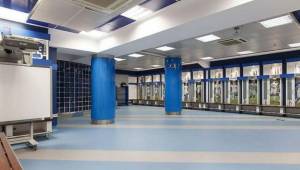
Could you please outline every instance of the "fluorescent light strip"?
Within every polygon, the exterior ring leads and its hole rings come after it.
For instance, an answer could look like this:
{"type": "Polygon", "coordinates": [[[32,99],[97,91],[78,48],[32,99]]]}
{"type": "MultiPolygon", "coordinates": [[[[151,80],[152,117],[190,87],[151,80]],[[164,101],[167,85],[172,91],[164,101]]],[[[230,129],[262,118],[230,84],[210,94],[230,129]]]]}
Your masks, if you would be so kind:
{"type": "Polygon", "coordinates": [[[149,15],[153,13],[154,12],[150,10],[141,6],[138,5],[134,7],[121,14],[122,16],[135,20],[139,20],[144,18],[149,15]]]}
{"type": "Polygon", "coordinates": [[[144,68],[142,68],[141,68],[138,67],[133,69],[137,70],[142,70],[144,68]]]}
{"type": "Polygon", "coordinates": [[[204,57],[199,59],[206,60],[211,60],[215,58],[212,57],[204,57]]]}
{"type": "Polygon", "coordinates": [[[119,58],[115,57],[114,59],[118,62],[126,60],[127,59],[119,58]]]}
{"type": "Polygon", "coordinates": [[[300,47],[300,43],[292,43],[294,44],[289,44],[289,47],[293,48],[298,47],[300,47]]]}
{"type": "Polygon", "coordinates": [[[215,35],[211,34],[209,35],[208,35],[196,38],[196,40],[198,40],[204,42],[209,42],[221,39],[221,38],[215,35]]]}
{"type": "Polygon", "coordinates": [[[80,32],[80,34],[85,35],[92,37],[97,37],[97,38],[107,35],[107,33],[95,30],[93,30],[88,32],[84,31],[80,32]]]}
{"type": "Polygon", "coordinates": [[[22,23],[26,23],[27,20],[29,16],[29,14],[27,13],[22,12],[6,8],[2,7],[0,7],[0,18],[3,19],[17,22],[22,23]]]}
{"type": "Polygon", "coordinates": [[[283,16],[267,20],[260,22],[260,24],[261,24],[266,28],[270,28],[279,26],[289,24],[293,22],[293,20],[291,16],[290,15],[287,15],[283,16]]]}
{"type": "Polygon", "coordinates": [[[237,52],[238,54],[243,55],[255,53],[252,51],[240,51],[242,52],[237,52]]]}
{"type": "Polygon", "coordinates": [[[134,53],[127,56],[135,58],[143,57],[144,55],[136,53],[134,53]]]}
{"type": "Polygon", "coordinates": [[[156,50],[163,51],[170,51],[175,49],[175,48],[167,46],[161,46],[163,47],[156,48],[156,50]]]}
{"type": "Polygon", "coordinates": [[[161,65],[151,65],[151,67],[156,68],[161,67],[161,65]]]}

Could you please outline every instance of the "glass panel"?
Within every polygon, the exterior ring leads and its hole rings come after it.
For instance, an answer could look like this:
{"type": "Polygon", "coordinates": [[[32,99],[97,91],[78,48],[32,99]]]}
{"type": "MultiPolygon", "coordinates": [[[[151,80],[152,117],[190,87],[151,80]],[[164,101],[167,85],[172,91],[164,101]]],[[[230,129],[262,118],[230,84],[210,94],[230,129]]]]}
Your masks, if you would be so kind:
{"type": "Polygon", "coordinates": [[[214,91],[215,103],[221,103],[222,99],[222,85],[221,81],[214,81],[214,91]]]}
{"type": "Polygon", "coordinates": [[[248,80],[243,80],[242,85],[243,83],[243,89],[242,87],[243,92],[242,90],[243,98],[243,104],[248,104],[247,99],[247,83],[246,85],[247,81],[248,80]]]}
{"type": "Polygon", "coordinates": [[[202,83],[198,82],[196,84],[196,102],[201,102],[201,98],[202,94],[201,95],[202,91],[201,84],[202,83]]]}
{"type": "Polygon", "coordinates": [[[238,82],[237,80],[234,80],[230,81],[230,104],[238,104],[238,82]]]}
{"type": "Polygon", "coordinates": [[[257,97],[258,91],[258,80],[249,80],[249,104],[253,104],[254,105],[259,103],[257,103],[258,99],[258,95],[257,97]]]}
{"type": "Polygon", "coordinates": [[[271,79],[270,80],[270,105],[280,105],[280,78],[273,78],[271,79]]]}
{"type": "Polygon", "coordinates": [[[267,80],[263,80],[263,89],[264,87],[263,95],[263,99],[264,103],[262,104],[267,104],[267,93],[268,95],[267,87],[268,81],[267,80]]]}

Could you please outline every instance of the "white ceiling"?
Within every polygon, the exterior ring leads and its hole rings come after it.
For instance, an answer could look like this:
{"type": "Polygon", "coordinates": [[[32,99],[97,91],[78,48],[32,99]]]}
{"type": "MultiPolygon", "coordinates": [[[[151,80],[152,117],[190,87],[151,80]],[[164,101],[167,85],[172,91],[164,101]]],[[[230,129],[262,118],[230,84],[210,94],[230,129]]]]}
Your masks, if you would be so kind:
{"type": "MultiPolygon", "coordinates": [[[[186,63],[191,63],[200,62],[204,67],[206,63],[200,58],[207,57],[212,57],[216,60],[224,59],[234,57],[244,57],[242,56],[238,56],[237,52],[249,50],[255,52],[256,54],[281,50],[293,50],[288,45],[288,44],[300,42],[300,26],[296,20],[291,24],[285,25],[269,29],[264,28],[260,23],[256,22],[240,26],[237,31],[233,28],[228,29],[216,32],[214,34],[222,38],[221,40],[232,38],[242,38],[248,42],[246,42],[241,44],[229,46],[225,46],[220,44],[216,41],[205,43],[199,41],[194,38],[172,43],[166,45],[176,49],[165,53],[154,48],[137,52],[146,56],[139,58],[132,58],[125,55],[119,57],[126,59],[125,61],[117,62],[117,69],[134,70],[134,68],[138,67],[146,69],[152,69],[151,65],[164,65],[164,56],[174,55],[181,56],[183,61],[186,63]]],[[[75,51],[66,49],[63,49],[58,52],[84,56],[91,56],[92,53],[75,51]]],[[[84,57],[75,58],[72,61],[88,64],[90,63],[90,58],[84,57]]]]}
{"type": "MultiPolygon", "coordinates": [[[[134,70],[135,67],[141,67],[145,69],[150,69],[153,64],[163,65],[163,57],[169,55],[180,55],[185,63],[190,63],[199,62],[203,65],[207,65],[207,62],[202,61],[200,58],[209,56],[219,59],[236,56],[238,51],[250,50],[259,53],[269,51],[283,50],[288,48],[287,44],[296,42],[300,42],[300,34],[299,25],[295,23],[270,29],[266,29],[256,22],[258,21],[282,15],[300,9],[300,5],[299,0],[278,1],[268,0],[257,0],[241,5],[235,3],[240,3],[244,0],[239,1],[235,0],[214,0],[210,1],[202,0],[186,0],[177,3],[159,12],[147,20],[137,22],[114,32],[104,39],[100,40],[100,48],[103,53],[110,54],[128,59],[117,63],[117,69],[134,70]],[[223,46],[215,42],[203,43],[194,39],[197,36],[213,33],[224,39],[235,37],[241,37],[247,40],[247,43],[228,47],[223,46]],[[176,50],[169,52],[161,52],[153,49],[163,45],[168,45],[176,48],[176,50]],[[139,52],[147,55],[141,58],[130,58],[125,55],[135,52],[139,52]],[[236,35],[234,30],[234,26],[240,26],[240,29],[236,35]],[[156,25],[154,21],[160,21],[156,25]]],[[[83,57],[78,59],[74,59],[75,62],[90,63],[90,57],[83,57]]],[[[65,50],[64,53],[70,53],[65,50]]],[[[65,45],[64,48],[69,48],[65,45]]]]}
{"type": "Polygon", "coordinates": [[[300,5],[299,0],[278,1],[270,0],[209,0],[185,0],[168,7],[147,20],[146,20],[131,24],[124,28],[111,33],[108,37],[100,41],[100,52],[120,56],[147,49],[162,46],[162,45],[176,42],[192,38],[241,25],[276,16],[300,9],[300,5]]]}

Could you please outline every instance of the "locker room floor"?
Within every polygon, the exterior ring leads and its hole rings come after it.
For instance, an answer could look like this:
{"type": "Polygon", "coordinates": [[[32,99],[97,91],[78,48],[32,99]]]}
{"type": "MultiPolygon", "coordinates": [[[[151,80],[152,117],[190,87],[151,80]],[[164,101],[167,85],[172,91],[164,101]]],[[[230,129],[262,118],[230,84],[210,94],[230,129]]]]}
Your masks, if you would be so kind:
{"type": "Polygon", "coordinates": [[[272,117],[219,112],[188,110],[183,110],[183,116],[165,116],[164,108],[141,106],[118,107],[116,121],[114,125],[103,126],[91,125],[89,117],[76,117],[60,120],[59,125],[50,139],[39,141],[38,150],[34,152],[28,149],[19,147],[16,151],[25,170],[100,170],[183,170],[253,170],[300,170],[300,119],[272,117]]]}

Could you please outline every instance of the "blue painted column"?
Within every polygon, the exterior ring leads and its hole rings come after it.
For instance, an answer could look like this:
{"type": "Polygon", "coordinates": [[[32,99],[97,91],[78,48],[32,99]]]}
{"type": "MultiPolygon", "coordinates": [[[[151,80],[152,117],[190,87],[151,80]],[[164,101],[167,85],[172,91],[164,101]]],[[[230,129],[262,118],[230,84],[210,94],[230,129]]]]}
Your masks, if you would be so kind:
{"type": "Polygon", "coordinates": [[[51,65],[52,71],[52,103],[53,117],[52,124],[54,127],[57,126],[58,122],[57,118],[58,116],[57,96],[57,48],[54,48],[50,47],[49,50],[49,58],[51,61],[52,67],[51,65]]]}
{"type": "Polygon", "coordinates": [[[181,58],[177,57],[168,57],[166,58],[165,59],[165,108],[166,114],[171,115],[179,115],[181,114],[182,102],[181,98],[182,96],[182,84],[181,75],[182,71],[181,58]]]}
{"type": "Polygon", "coordinates": [[[91,63],[91,83],[92,103],[92,107],[91,114],[92,124],[109,124],[114,122],[115,115],[116,109],[116,101],[115,78],[115,60],[112,58],[102,57],[99,55],[93,55],[91,63]]]}

